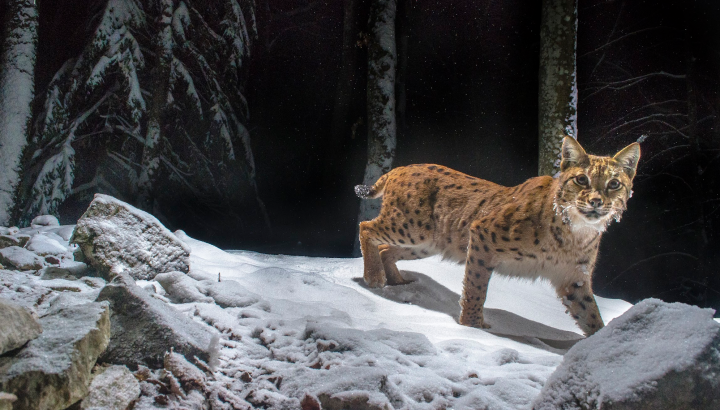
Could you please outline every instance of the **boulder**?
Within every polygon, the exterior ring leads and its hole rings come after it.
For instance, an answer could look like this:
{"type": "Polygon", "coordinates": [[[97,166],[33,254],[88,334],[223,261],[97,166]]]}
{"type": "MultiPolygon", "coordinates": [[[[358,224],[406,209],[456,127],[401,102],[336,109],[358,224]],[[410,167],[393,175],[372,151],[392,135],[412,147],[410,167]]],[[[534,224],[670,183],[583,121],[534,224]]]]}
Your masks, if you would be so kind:
{"type": "Polygon", "coordinates": [[[14,267],[19,270],[37,270],[42,268],[45,264],[44,259],[36,254],[18,246],[12,246],[0,249],[0,263],[6,266],[14,267]]]}
{"type": "Polygon", "coordinates": [[[87,261],[101,273],[110,277],[112,268],[114,272],[126,271],[136,279],[151,280],[156,274],[175,271],[188,272],[190,248],[167,229],[153,216],[132,206],[107,195],[96,194],[88,209],[78,221],[70,241],[79,245],[87,261]]]}
{"type": "Polygon", "coordinates": [[[0,356],[0,390],[17,396],[17,401],[13,403],[13,410],[36,409],[60,410],[65,409],[87,395],[92,370],[97,358],[106,347],[110,336],[110,315],[108,303],[91,303],[67,307],[40,319],[44,332],[13,356],[0,356]]]}
{"type": "Polygon", "coordinates": [[[81,403],[80,408],[84,410],[123,410],[127,409],[139,398],[141,391],[139,382],[126,366],[116,365],[106,367],[101,367],[94,376],[89,388],[89,394],[81,403]]]}
{"type": "Polygon", "coordinates": [[[27,342],[36,338],[42,333],[42,327],[28,310],[9,301],[0,298],[0,329],[3,329],[0,333],[0,355],[23,346],[27,342]]]}
{"type": "Polygon", "coordinates": [[[534,403],[533,410],[578,409],[628,410],[673,409],[703,410],[720,409],[720,324],[713,320],[714,311],[678,303],[669,304],[656,299],[648,299],[639,303],[592,336],[574,345],[565,355],[562,363],[551,376],[534,403]]]}
{"type": "Polygon", "coordinates": [[[98,297],[98,301],[106,300],[110,302],[112,313],[111,327],[112,333],[110,344],[100,360],[105,363],[124,364],[134,370],[140,365],[156,368],[162,367],[165,353],[173,348],[175,352],[182,354],[190,360],[195,356],[207,362],[210,358],[211,342],[213,333],[210,329],[192,320],[172,307],[152,296],[145,290],[140,287],[126,274],[120,274],[103,288],[98,297]]]}
{"type": "Polygon", "coordinates": [[[34,228],[44,227],[51,226],[58,226],[60,225],[58,220],[55,216],[51,215],[41,215],[35,217],[31,222],[31,227],[34,228]]]}

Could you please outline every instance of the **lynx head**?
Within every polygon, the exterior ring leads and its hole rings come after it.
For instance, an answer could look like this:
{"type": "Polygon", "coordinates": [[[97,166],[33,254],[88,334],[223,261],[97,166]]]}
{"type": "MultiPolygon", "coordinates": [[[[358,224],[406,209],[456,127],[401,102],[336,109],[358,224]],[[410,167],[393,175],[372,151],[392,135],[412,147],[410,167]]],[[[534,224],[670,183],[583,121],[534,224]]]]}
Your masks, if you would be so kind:
{"type": "Polygon", "coordinates": [[[619,221],[628,201],[632,194],[632,182],[635,175],[640,154],[640,147],[638,143],[631,144],[612,157],[588,155],[576,140],[566,136],[563,141],[559,180],[560,185],[555,197],[555,211],[562,216],[564,222],[569,223],[575,228],[588,227],[602,232],[613,219],[619,221]]]}

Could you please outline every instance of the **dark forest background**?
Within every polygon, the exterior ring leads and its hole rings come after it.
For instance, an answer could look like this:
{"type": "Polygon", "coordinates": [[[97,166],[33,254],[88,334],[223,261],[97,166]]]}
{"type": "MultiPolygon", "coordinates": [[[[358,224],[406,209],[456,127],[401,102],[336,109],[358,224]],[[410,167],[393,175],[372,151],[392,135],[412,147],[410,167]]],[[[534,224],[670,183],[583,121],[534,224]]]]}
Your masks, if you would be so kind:
{"type": "MultiPolygon", "coordinates": [[[[650,296],[720,309],[720,26],[719,1],[579,0],[577,53],[578,111],[578,139],[590,154],[611,154],[639,139],[643,150],[633,196],[621,223],[612,225],[604,238],[593,284],[598,295],[636,302],[650,296]]],[[[223,248],[315,256],[350,257],[353,251],[359,202],[351,188],[362,181],[367,152],[365,108],[367,58],[360,34],[353,83],[342,83],[343,1],[287,0],[256,0],[257,37],[245,62],[243,90],[249,114],[245,120],[254,157],[257,193],[265,208],[267,219],[247,201],[204,197],[175,189],[172,183],[158,189],[158,212],[169,229],[182,229],[192,236],[223,248]],[[336,100],[339,91],[352,94],[348,115],[337,119],[336,100]]],[[[394,167],[415,163],[437,163],[505,185],[514,185],[538,174],[538,74],[541,3],[524,1],[398,0],[398,50],[398,138],[394,167]]],[[[38,0],[39,18],[35,112],[40,110],[53,76],[67,60],[82,53],[101,2],[38,0]]],[[[85,211],[93,191],[71,196],[57,209],[62,223],[72,224],[85,211]]],[[[79,169],[89,175],[99,166],[91,148],[77,148],[79,169]]],[[[359,8],[360,33],[367,19],[367,4],[359,8]]],[[[228,189],[248,189],[227,183],[228,189]]]]}

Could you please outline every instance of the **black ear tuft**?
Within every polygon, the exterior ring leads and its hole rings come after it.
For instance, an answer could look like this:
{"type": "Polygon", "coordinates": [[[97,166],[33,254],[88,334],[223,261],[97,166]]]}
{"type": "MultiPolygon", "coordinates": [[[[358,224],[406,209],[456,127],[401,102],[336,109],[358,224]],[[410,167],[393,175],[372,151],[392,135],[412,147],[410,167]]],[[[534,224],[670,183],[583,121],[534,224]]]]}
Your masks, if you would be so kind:
{"type": "Polygon", "coordinates": [[[585,151],[582,147],[574,138],[566,136],[563,140],[561,162],[560,168],[562,172],[573,166],[584,166],[589,162],[589,158],[585,151]]]}

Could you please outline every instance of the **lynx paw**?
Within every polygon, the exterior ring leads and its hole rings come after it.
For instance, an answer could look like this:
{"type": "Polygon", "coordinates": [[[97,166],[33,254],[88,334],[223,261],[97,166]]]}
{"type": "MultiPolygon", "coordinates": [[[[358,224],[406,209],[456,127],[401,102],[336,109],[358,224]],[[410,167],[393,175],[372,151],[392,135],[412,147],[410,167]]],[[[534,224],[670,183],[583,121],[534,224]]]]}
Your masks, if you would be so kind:
{"type": "Polygon", "coordinates": [[[460,320],[459,321],[460,324],[465,326],[483,329],[488,329],[492,327],[489,324],[485,323],[483,318],[479,318],[475,317],[466,318],[461,316],[460,320]]]}
{"type": "Polygon", "coordinates": [[[388,278],[387,284],[392,286],[403,285],[409,284],[415,282],[415,280],[411,280],[402,278],[403,279],[397,280],[389,280],[388,278]]]}
{"type": "Polygon", "coordinates": [[[382,288],[386,286],[387,282],[386,278],[384,276],[376,275],[372,277],[365,276],[364,279],[367,285],[371,288],[382,288]]]}

